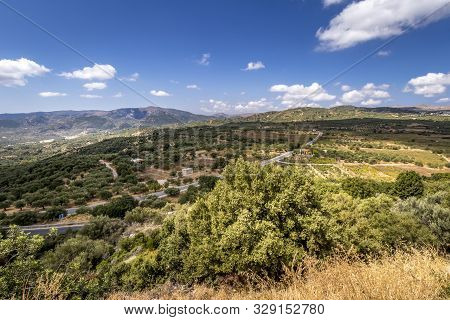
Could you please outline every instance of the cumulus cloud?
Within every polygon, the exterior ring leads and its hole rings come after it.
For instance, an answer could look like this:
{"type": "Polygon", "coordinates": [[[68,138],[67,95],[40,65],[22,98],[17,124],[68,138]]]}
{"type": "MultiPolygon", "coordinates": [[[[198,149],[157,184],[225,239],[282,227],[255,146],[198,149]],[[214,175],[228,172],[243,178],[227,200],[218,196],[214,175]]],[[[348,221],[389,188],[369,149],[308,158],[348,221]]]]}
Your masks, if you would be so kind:
{"type": "Polygon", "coordinates": [[[436,101],[438,103],[446,103],[450,102],[450,98],[446,97],[448,98],[442,98],[436,101]]]}
{"type": "Polygon", "coordinates": [[[114,78],[116,74],[116,70],[113,66],[109,65],[104,65],[96,64],[92,67],[86,67],[80,70],[76,70],[72,72],[64,72],[59,75],[68,79],[73,79],[90,80],[88,81],[97,80],[108,80],[114,78]]]}
{"type": "Polygon", "coordinates": [[[235,110],[238,112],[249,112],[262,111],[262,109],[272,108],[272,104],[265,98],[261,98],[261,99],[253,101],[250,101],[246,103],[241,103],[235,106],[235,110]]]}
{"type": "Polygon", "coordinates": [[[381,99],[386,99],[390,98],[390,93],[387,91],[391,85],[387,84],[376,85],[373,83],[368,83],[359,90],[352,90],[344,93],[341,99],[343,103],[350,104],[355,104],[360,103],[365,106],[376,105],[383,103],[381,99]]]}
{"type": "Polygon", "coordinates": [[[447,17],[450,13],[450,5],[443,10],[432,17],[425,19],[434,11],[448,3],[448,0],[432,0],[422,1],[400,0],[362,0],[360,1],[355,1],[345,7],[341,13],[332,19],[326,28],[320,28],[315,35],[319,39],[320,43],[318,48],[322,50],[333,51],[349,48],[361,43],[376,39],[384,39],[401,34],[409,28],[423,26],[434,21],[447,17]]]}
{"type": "Polygon", "coordinates": [[[343,102],[345,103],[352,104],[360,102],[365,99],[365,95],[359,91],[357,90],[353,90],[343,94],[342,99],[343,102]]]}
{"type": "Polygon", "coordinates": [[[7,87],[20,86],[25,86],[27,82],[27,77],[31,77],[40,76],[51,71],[43,65],[40,65],[33,61],[23,58],[15,60],[11,60],[5,59],[0,60],[0,84],[7,87]]]}
{"type": "Polygon", "coordinates": [[[162,90],[151,90],[150,93],[151,95],[159,97],[166,97],[171,95],[167,92],[162,90]]]}
{"type": "Polygon", "coordinates": [[[329,101],[334,100],[336,96],[328,94],[322,87],[319,83],[313,83],[309,86],[307,86],[296,84],[289,86],[282,84],[277,85],[273,85],[270,89],[271,92],[284,93],[279,98],[282,104],[290,108],[303,106],[308,103],[308,101],[312,102],[329,101]]]}
{"type": "Polygon", "coordinates": [[[259,61],[255,62],[250,62],[248,63],[246,68],[242,70],[247,71],[253,71],[266,68],[265,67],[265,65],[261,62],[263,61],[259,61]]]}
{"type": "Polygon", "coordinates": [[[206,53],[202,54],[202,55],[198,61],[197,59],[197,63],[204,66],[208,66],[210,63],[211,54],[209,53],[206,53]]]}
{"type": "Polygon", "coordinates": [[[46,98],[53,97],[63,97],[68,95],[66,93],[54,92],[41,92],[40,91],[39,96],[46,98]]]}
{"type": "Polygon", "coordinates": [[[87,83],[82,86],[89,91],[98,90],[102,90],[106,88],[107,87],[106,83],[100,82],[95,82],[91,83],[87,83]]]}
{"type": "Polygon", "coordinates": [[[342,91],[346,92],[351,90],[351,87],[348,85],[342,85],[341,88],[342,91]]]}
{"type": "Polygon", "coordinates": [[[324,7],[329,7],[329,6],[342,3],[345,0],[323,0],[324,7]]]}
{"type": "Polygon", "coordinates": [[[122,92],[118,92],[117,94],[113,95],[113,98],[122,98],[123,96],[122,92]]]}
{"type": "Polygon", "coordinates": [[[102,96],[98,95],[87,94],[83,94],[79,96],[82,98],[91,99],[95,99],[102,98],[102,96]]]}
{"type": "Polygon", "coordinates": [[[426,75],[411,79],[408,83],[403,92],[413,92],[418,95],[422,95],[426,97],[432,97],[436,95],[444,93],[446,90],[447,86],[450,86],[450,73],[445,74],[443,73],[429,73],[426,75]]]}
{"type": "Polygon", "coordinates": [[[189,89],[194,89],[199,90],[200,88],[198,85],[194,84],[189,84],[191,85],[187,85],[186,88],[189,89]]]}

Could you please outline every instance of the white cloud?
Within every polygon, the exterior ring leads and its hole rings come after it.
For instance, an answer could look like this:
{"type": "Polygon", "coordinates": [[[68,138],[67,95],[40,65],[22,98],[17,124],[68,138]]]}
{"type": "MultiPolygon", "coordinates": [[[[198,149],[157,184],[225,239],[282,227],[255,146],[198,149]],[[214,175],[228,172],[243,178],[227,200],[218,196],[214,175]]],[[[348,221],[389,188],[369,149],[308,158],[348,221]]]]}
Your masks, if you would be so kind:
{"type": "Polygon", "coordinates": [[[352,104],[360,102],[365,99],[365,95],[359,91],[357,90],[353,90],[343,94],[342,99],[343,102],[346,103],[352,104]]]}
{"type": "Polygon", "coordinates": [[[261,111],[261,109],[271,108],[272,104],[265,98],[261,98],[261,99],[253,101],[250,101],[246,103],[241,103],[235,106],[235,110],[238,112],[250,112],[261,111]]]}
{"type": "Polygon", "coordinates": [[[135,72],[137,73],[134,73],[128,77],[119,78],[121,79],[119,80],[131,82],[136,82],[139,78],[140,77],[139,73],[135,72]]]}
{"type": "Polygon", "coordinates": [[[118,92],[117,94],[113,95],[113,98],[122,98],[123,96],[122,92],[118,92]]]}
{"type": "Polygon", "coordinates": [[[382,57],[386,57],[390,55],[391,53],[391,51],[387,50],[381,50],[377,52],[377,56],[382,57]]]}
{"type": "Polygon", "coordinates": [[[365,42],[376,39],[384,39],[401,34],[409,28],[414,27],[419,23],[423,26],[434,21],[444,18],[450,14],[450,7],[448,6],[441,12],[423,22],[422,21],[434,11],[448,3],[448,0],[432,0],[422,1],[400,0],[362,0],[353,2],[344,8],[342,12],[331,20],[328,27],[319,29],[315,35],[320,40],[319,49],[330,51],[342,50],[356,45],[365,42]]]}
{"type": "Polygon", "coordinates": [[[107,87],[106,83],[100,82],[95,82],[91,83],[87,83],[82,86],[89,91],[98,90],[102,90],[106,88],[107,87]]]}
{"type": "Polygon", "coordinates": [[[442,98],[436,101],[438,103],[445,103],[450,102],[450,98],[446,97],[448,98],[442,98]]]}
{"type": "Polygon", "coordinates": [[[167,92],[162,90],[151,90],[150,93],[151,95],[159,97],[166,97],[171,95],[167,92]]]}
{"type": "Polygon", "coordinates": [[[209,53],[204,53],[204,55],[203,53],[201,57],[197,62],[197,63],[204,66],[208,66],[210,63],[211,54],[209,53]]]}
{"type": "Polygon", "coordinates": [[[355,90],[349,91],[344,93],[341,99],[343,103],[350,104],[356,104],[361,102],[361,104],[366,106],[371,105],[377,105],[382,103],[382,99],[386,99],[390,98],[390,94],[385,90],[389,89],[390,85],[388,84],[375,85],[374,83],[368,83],[359,90],[355,90]]]}
{"type": "Polygon", "coordinates": [[[103,97],[99,95],[83,94],[79,96],[82,98],[91,99],[93,99],[101,98],[103,97]]]}
{"type": "Polygon", "coordinates": [[[232,106],[225,102],[221,100],[210,99],[207,101],[200,101],[205,104],[207,105],[201,107],[201,110],[208,113],[214,113],[229,112],[232,108],[232,106]]]}
{"type": "Polygon", "coordinates": [[[190,84],[192,85],[187,85],[186,88],[189,89],[193,89],[200,90],[200,87],[195,84],[190,84]]]}
{"type": "Polygon", "coordinates": [[[388,84],[384,84],[378,85],[378,86],[373,83],[367,83],[363,88],[363,90],[368,91],[372,91],[378,89],[382,90],[386,90],[390,88],[390,85],[388,84]]]}
{"type": "Polygon", "coordinates": [[[228,113],[233,114],[238,113],[261,112],[276,109],[276,107],[272,105],[272,103],[265,98],[260,98],[262,99],[252,101],[233,103],[222,101],[223,100],[210,99],[206,101],[201,101],[202,105],[201,110],[208,113],[228,113]]]}
{"type": "Polygon", "coordinates": [[[323,0],[324,7],[327,7],[333,5],[342,3],[345,0],[323,0]]]}
{"type": "Polygon", "coordinates": [[[39,96],[46,98],[51,97],[63,97],[68,95],[66,93],[54,92],[41,92],[40,91],[39,96]]]}
{"type": "Polygon", "coordinates": [[[361,101],[361,105],[366,106],[371,106],[378,105],[382,103],[382,102],[383,101],[379,100],[370,99],[362,102],[361,101]]]}
{"type": "Polygon", "coordinates": [[[411,79],[408,84],[403,91],[406,92],[413,92],[418,95],[422,95],[426,97],[432,97],[436,95],[444,93],[446,90],[447,86],[450,86],[450,73],[445,74],[443,73],[428,73],[427,75],[411,79]]]}
{"type": "Polygon", "coordinates": [[[68,79],[96,80],[106,80],[114,78],[116,74],[116,70],[113,66],[109,65],[102,65],[96,64],[92,67],[86,67],[82,69],[71,72],[64,72],[59,75],[68,79]]]}
{"type": "Polygon", "coordinates": [[[247,71],[253,71],[266,68],[265,67],[265,65],[261,62],[263,61],[259,61],[255,62],[250,62],[248,63],[246,68],[242,70],[247,71]]]}
{"type": "Polygon", "coordinates": [[[346,92],[351,90],[351,87],[348,85],[342,85],[341,88],[342,91],[346,92]]]}
{"type": "Polygon", "coordinates": [[[272,86],[270,89],[271,92],[285,93],[279,97],[283,105],[291,108],[295,107],[304,106],[307,101],[317,102],[322,101],[329,101],[334,100],[336,96],[328,94],[322,87],[319,83],[313,83],[309,86],[297,84],[289,86],[282,84],[272,86]]]}
{"type": "Polygon", "coordinates": [[[7,87],[20,86],[25,86],[27,82],[26,77],[30,77],[39,76],[49,72],[51,70],[42,65],[40,65],[33,61],[23,58],[15,60],[11,60],[5,59],[0,60],[0,84],[7,87]]]}

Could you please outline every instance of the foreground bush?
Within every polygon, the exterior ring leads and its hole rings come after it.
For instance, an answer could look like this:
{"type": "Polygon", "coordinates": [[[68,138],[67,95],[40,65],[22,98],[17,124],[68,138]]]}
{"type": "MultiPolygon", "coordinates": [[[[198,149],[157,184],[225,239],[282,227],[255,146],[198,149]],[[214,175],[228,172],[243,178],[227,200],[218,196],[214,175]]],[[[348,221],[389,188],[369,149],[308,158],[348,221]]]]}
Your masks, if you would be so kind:
{"type": "Polygon", "coordinates": [[[32,289],[36,282],[42,269],[40,261],[36,258],[44,243],[44,238],[38,235],[30,237],[25,234],[17,227],[13,227],[8,230],[7,237],[3,240],[0,235],[0,299],[18,299],[26,297],[31,287],[32,289]]]}
{"type": "MultiPolygon", "coordinates": [[[[158,261],[167,278],[186,283],[202,281],[215,281],[227,276],[239,276],[248,272],[276,279],[281,277],[285,267],[295,268],[306,253],[324,257],[338,250],[344,250],[360,256],[377,254],[387,249],[438,245],[438,236],[417,214],[392,209],[397,198],[386,194],[370,195],[365,199],[355,198],[343,192],[333,193],[320,190],[321,186],[313,183],[300,168],[269,166],[262,167],[258,164],[239,160],[234,164],[227,166],[223,174],[224,178],[210,193],[198,199],[190,209],[181,210],[175,217],[166,220],[162,230],[162,241],[158,251],[158,261]]],[[[414,177],[413,184],[418,183],[414,177]]]]}
{"type": "Polygon", "coordinates": [[[318,203],[311,183],[299,169],[291,168],[286,169],[276,166],[269,166],[262,168],[257,164],[240,160],[234,165],[228,166],[223,173],[224,180],[218,182],[214,190],[205,197],[198,200],[191,209],[179,212],[173,219],[168,219],[164,226],[159,254],[161,266],[170,277],[183,281],[213,279],[219,276],[250,271],[275,277],[279,276],[284,265],[292,265],[304,256],[304,241],[301,237],[302,225],[302,217],[312,214],[318,210],[318,203]]]}

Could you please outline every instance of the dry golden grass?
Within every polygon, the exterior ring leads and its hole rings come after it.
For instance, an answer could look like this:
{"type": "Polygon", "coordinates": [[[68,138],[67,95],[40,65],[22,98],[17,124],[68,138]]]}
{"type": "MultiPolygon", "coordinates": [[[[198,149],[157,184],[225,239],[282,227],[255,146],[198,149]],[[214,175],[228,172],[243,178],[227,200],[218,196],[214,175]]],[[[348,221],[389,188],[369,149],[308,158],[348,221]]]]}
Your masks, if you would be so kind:
{"type": "Polygon", "coordinates": [[[286,277],[280,282],[260,281],[258,286],[245,286],[240,288],[225,286],[215,288],[199,285],[189,288],[175,286],[167,284],[146,292],[123,293],[111,294],[110,299],[168,299],[172,300],[183,299],[232,299],[255,300],[259,299],[276,300],[312,300],[321,299],[356,300],[372,299],[376,300],[401,299],[442,299],[449,298],[448,293],[450,282],[450,264],[449,260],[430,251],[415,251],[410,253],[399,252],[368,261],[364,261],[341,257],[337,257],[321,262],[313,258],[309,258],[305,260],[302,270],[287,273],[286,277]]]}

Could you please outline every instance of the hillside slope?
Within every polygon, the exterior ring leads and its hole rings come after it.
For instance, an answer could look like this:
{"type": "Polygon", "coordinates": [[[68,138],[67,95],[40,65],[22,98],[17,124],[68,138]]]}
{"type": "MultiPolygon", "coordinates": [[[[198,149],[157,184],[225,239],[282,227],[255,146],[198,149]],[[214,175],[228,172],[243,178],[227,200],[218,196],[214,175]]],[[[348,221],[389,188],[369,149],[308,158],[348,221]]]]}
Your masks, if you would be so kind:
{"type": "Polygon", "coordinates": [[[275,111],[257,114],[245,117],[246,121],[269,121],[273,122],[296,121],[340,120],[345,119],[364,118],[396,119],[401,118],[410,119],[423,118],[436,120],[449,115],[449,108],[436,109],[424,107],[405,107],[391,108],[387,107],[373,108],[363,108],[351,106],[340,106],[331,108],[298,108],[281,111],[275,111]]]}

